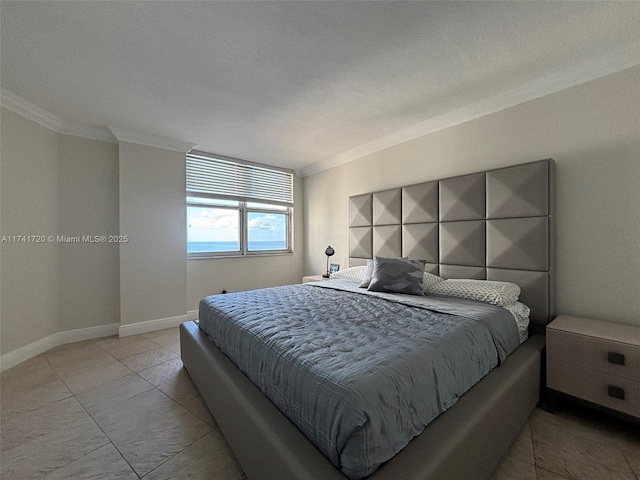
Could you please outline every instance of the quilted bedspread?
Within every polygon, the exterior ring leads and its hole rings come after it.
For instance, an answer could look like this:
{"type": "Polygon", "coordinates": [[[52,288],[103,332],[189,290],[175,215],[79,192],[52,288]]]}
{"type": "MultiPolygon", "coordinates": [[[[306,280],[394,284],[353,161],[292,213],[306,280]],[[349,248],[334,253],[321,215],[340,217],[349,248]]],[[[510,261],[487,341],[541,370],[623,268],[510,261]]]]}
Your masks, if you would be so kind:
{"type": "Polygon", "coordinates": [[[208,297],[200,301],[200,327],[255,385],[349,478],[365,478],[404,447],[436,417],[454,404],[456,400],[519,345],[517,326],[512,316],[505,309],[466,300],[419,297],[395,294],[372,294],[348,281],[332,280],[315,284],[294,285],[208,297]]]}

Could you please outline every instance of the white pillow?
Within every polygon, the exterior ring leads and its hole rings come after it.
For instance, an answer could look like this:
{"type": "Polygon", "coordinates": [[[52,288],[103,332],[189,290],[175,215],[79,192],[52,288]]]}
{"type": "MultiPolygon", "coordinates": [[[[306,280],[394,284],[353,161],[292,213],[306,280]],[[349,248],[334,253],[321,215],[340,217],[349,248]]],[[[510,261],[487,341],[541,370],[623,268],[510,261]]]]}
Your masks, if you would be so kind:
{"type": "Polygon", "coordinates": [[[450,296],[468,299],[501,306],[514,304],[517,301],[521,290],[518,285],[508,282],[465,279],[450,279],[437,283],[429,288],[427,292],[429,294],[450,296]]]}
{"type": "Polygon", "coordinates": [[[510,312],[514,317],[516,321],[518,327],[520,339],[520,343],[524,342],[528,337],[528,326],[530,321],[529,317],[530,313],[530,308],[521,302],[517,302],[511,305],[506,305],[502,307],[510,312]]]}
{"type": "Polygon", "coordinates": [[[422,289],[425,293],[426,292],[430,289],[429,288],[440,282],[444,281],[444,279],[436,275],[426,272],[424,272],[423,276],[422,289]]]}
{"type": "Polygon", "coordinates": [[[365,268],[365,272],[362,280],[359,286],[361,288],[368,288],[372,278],[374,267],[374,259],[368,259],[365,268]]]}
{"type": "Polygon", "coordinates": [[[341,279],[359,283],[363,280],[365,272],[366,266],[357,266],[344,269],[330,274],[330,279],[341,279]]]}

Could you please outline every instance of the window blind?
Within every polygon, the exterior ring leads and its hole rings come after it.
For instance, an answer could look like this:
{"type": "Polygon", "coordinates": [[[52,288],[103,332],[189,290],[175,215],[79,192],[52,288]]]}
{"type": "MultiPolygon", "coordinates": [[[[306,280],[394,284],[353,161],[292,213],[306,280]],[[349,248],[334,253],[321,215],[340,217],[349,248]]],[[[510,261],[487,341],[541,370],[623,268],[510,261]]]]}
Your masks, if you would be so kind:
{"type": "Polygon", "coordinates": [[[291,172],[271,168],[197,153],[188,153],[186,159],[186,177],[187,195],[215,198],[226,198],[240,201],[263,202],[274,203],[293,207],[293,176],[291,172]]]}

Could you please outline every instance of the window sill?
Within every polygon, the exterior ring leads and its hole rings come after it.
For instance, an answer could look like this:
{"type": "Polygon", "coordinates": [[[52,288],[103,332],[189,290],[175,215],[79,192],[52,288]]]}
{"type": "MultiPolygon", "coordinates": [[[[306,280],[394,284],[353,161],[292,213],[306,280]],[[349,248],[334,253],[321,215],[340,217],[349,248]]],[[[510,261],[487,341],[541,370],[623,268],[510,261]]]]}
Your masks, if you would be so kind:
{"type": "Polygon", "coordinates": [[[284,252],[280,253],[260,253],[242,254],[220,255],[214,255],[216,254],[197,256],[191,256],[187,255],[187,260],[217,259],[240,258],[268,257],[272,257],[293,256],[295,252],[284,252]]]}

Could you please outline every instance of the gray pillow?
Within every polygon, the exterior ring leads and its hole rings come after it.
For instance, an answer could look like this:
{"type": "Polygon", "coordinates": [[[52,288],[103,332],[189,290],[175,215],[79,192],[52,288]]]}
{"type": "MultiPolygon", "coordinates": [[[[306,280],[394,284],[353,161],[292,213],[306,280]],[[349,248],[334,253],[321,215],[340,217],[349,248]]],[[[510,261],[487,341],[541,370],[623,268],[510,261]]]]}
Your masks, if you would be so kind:
{"type": "Polygon", "coordinates": [[[424,296],[422,288],[423,276],[425,265],[424,261],[417,260],[395,259],[375,257],[372,277],[369,285],[368,290],[373,291],[399,293],[424,296]]]}
{"type": "Polygon", "coordinates": [[[364,277],[362,281],[359,286],[361,288],[368,288],[372,278],[374,265],[374,261],[373,259],[369,259],[368,258],[365,272],[364,277]]]}

